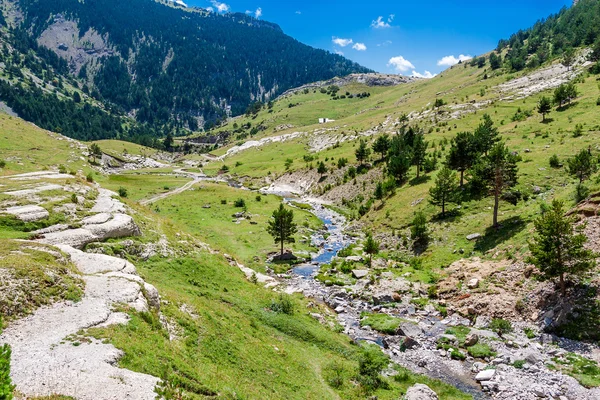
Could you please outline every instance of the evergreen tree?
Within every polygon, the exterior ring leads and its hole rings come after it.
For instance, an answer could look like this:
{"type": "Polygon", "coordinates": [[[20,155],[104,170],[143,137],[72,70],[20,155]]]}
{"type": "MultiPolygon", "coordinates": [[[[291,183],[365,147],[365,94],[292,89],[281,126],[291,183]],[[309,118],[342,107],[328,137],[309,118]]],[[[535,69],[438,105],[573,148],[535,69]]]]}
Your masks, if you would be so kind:
{"type": "Polygon", "coordinates": [[[365,140],[361,139],[359,143],[359,147],[356,149],[355,154],[356,158],[360,165],[363,165],[364,163],[368,158],[370,154],[370,149],[369,149],[365,140]]]}
{"type": "Polygon", "coordinates": [[[371,233],[368,233],[365,241],[363,247],[364,252],[369,255],[369,265],[373,264],[372,263],[372,259],[373,255],[375,255],[379,253],[379,244],[373,237],[371,233]]]}
{"type": "Polygon", "coordinates": [[[323,174],[327,173],[327,168],[324,162],[322,161],[320,161],[317,168],[317,172],[321,175],[321,178],[323,174]]]}
{"type": "Polygon", "coordinates": [[[415,213],[414,217],[411,224],[411,237],[414,242],[416,247],[426,246],[429,239],[429,231],[427,225],[427,218],[423,212],[420,211],[415,213]]]}
{"type": "Polygon", "coordinates": [[[575,61],[576,57],[576,53],[574,48],[570,47],[564,51],[562,60],[562,64],[569,70],[575,61]]]}
{"type": "Polygon", "coordinates": [[[474,134],[466,132],[460,132],[452,141],[447,160],[447,163],[449,167],[460,172],[460,186],[462,189],[464,182],[464,173],[473,166],[477,158],[477,152],[474,134]]]}
{"type": "Polygon", "coordinates": [[[496,54],[496,52],[492,52],[489,57],[490,65],[492,70],[496,70],[500,68],[502,65],[502,57],[496,54]]]}
{"type": "Polygon", "coordinates": [[[96,158],[98,157],[102,157],[103,152],[102,151],[99,145],[95,143],[92,143],[89,148],[89,153],[93,158],[94,163],[96,163],[96,158]]]}
{"type": "Polygon", "coordinates": [[[541,270],[543,279],[552,279],[558,276],[562,296],[566,295],[566,286],[565,275],[572,275],[581,273],[595,267],[598,255],[584,246],[587,241],[587,236],[583,233],[584,225],[580,225],[574,228],[575,218],[565,216],[562,201],[554,200],[549,210],[545,211],[539,218],[534,221],[536,232],[534,239],[528,244],[531,252],[530,262],[541,270]]]}
{"type": "Polygon", "coordinates": [[[294,243],[295,241],[293,236],[297,231],[297,225],[293,222],[294,216],[292,210],[286,210],[282,202],[278,209],[273,212],[272,217],[268,222],[267,232],[273,237],[275,242],[280,244],[281,256],[284,252],[284,243],[294,243]]]}
{"type": "Polygon", "coordinates": [[[477,151],[487,155],[489,151],[496,143],[500,141],[500,138],[498,130],[495,126],[491,118],[488,114],[484,114],[482,119],[483,119],[479,126],[475,129],[474,134],[474,141],[477,151]]]}
{"type": "Polygon", "coordinates": [[[551,100],[544,96],[539,100],[537,108],[539,114],[542,114],[543,119],[542,122],[546,122],[546,115],[551,112],[552,107],[551,100]]]}
{"type": "Polygon", "coordinates": [[[377,138],[373,144],[372,148],[374,152],[380,154],[381,156],[381,161],[385,160],[388,150],[390,146],[390,139],[388,134],[383,134],[377,138]]]}
{"type": "Polygon", "coordinates": [[[582,149],[578,154],[568,160],[568,170],[570,174],[578,178],[580,184],[591,176],[595,172],[596,168],[596,164],[589,150],[582,149]]]}
{"type": "Polygon", "coordinates": [[[173,145],[174,141],[173,137],[171,133],[168,133],[166,137],[164,138],[163,142],[163,146],[165,150],[169,151],[169,152],[173,150],[173,145]]]}
{"type": "Polygon", "coordinates": [[[9,344],[5,344],[0,347],[0,400],[13,400],[13,395],[14,385],[12,385],[10,375],[10,370],[11,350],[9,344]]]}
{"type": "Polygon", "coordinates": [[[375,199],[380,200],[382,200],[384,196],[384,191],[382,182],[378,182],[375,189],[374,194],[375,199]]]}
{"type": "Polygon", "coordinates": [[[517,177],[518,169],[516,165],[517,157],[511,153],[503,143],[497,143],[490,151],[488,155],[482,158],[475,167],[473,173],[476,177],[476,180],[482,184],[494,198],[493,219],[493,227],[498,227],[498,216],[499,202],[507,190],[513,187],[517,184],[517,177]]]}
{"type": "Polygon", "coordinates": [[[420,170],[422,165],[425,160],[426,155],[426,151],[428,144],[424,139],[424,134],[417,134],[413,140],[412,153],[412,164],[416,166],[416,173],[417,179],[420,175],[420,170]]]}
{"type": "Polygon", "coordinates": [[[446,204],[457,202],[459,198],[457,190],[458,188],[454,172],[448,167],[444,167],[437,175],[435,185],[429,189],[429,193],[430,197],[429,202],[434,205],[442,207],[442,219],[445,215],[445,210],[446,204]]]}

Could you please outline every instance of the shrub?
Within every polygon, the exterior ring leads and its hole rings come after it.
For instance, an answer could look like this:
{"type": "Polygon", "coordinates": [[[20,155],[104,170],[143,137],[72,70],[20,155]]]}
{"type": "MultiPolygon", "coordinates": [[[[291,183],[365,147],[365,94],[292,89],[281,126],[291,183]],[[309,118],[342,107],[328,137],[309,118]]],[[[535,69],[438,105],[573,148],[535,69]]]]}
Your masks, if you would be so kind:
{"type": "Polygon", "coordinates": [[[260,202],[262,200],[262,196],[260,195],[261,194],[257,195],[255,199],[256,199],[257,202],[260,202]]]}
{"type": "Polygon", "coordinates": [[[528,339],[532,339],[536,337],[534,330],[530,328],[524,328],[523,331],[528,339]]]}
{"type": "Polygon", "coordinates": [[[550,157],[549,162],[550,167],[555,168],[560,168],[560,161],[557,155],[555,154],[550,157]]]}
{"type": "Polygon", "coordinates": [[[245,200],[241,198],[238,199],[234,201],[234,206],[238,208],[242,208],[246,206],[245,200]]]}
{"type": "Polygon", "coordinates": [[[573,137],[575,138],[580,137],[583,135],[583,127],[581,124],[577,124],[573,133],[573,137]]]}
{"type": "Polygon", "coordinates": [[[11,383],[10,372],[10,367],[11,351],[10,347],[6,344],[2,345],[4,346],[0,346],[0,399],[5,400],[12,400],[14,387],[11,383]]]}
{"type": "Polygon", "coordinates": [[[119,187],[118,192],[119,196],[123,198],[126,198],[128,195],[127,189],[123,187],[119,187]]]}
{"type": "Polygon", "coordinates": [[[482,343],[478,343],[474,345],[467,348],[467,350],[468,354],[475,358],[481,358],[492,357],[496,355],[496,354],[490,346],[486,344],[482,343]]]}
{"type": "Polygon", "coordinates": [[[526,362],[525,360],[515,360],[515,362],[513,364],[514,367],[518,369],[522,369],[524,366],[526,362]]]}
{"type": "Polygon", "coordinates": [[[335,361],[330,363],[325,366],[324,371],[325,378],[328,384],[332,387],[337,389],[342,387],[344,383],[344,379],[345,371],[344,365],[340,362],[335,361]]]}
{"type": "Polygon", "coordinates": [[[513,329],[510,321],[500,318],[497,318],[493,319],[489,326],[489,329],[495,332],[500,336],[503,336],[504,334],[512,332],[513,329]]]}
{"type": "Polygon", "coordinates": [[[229,167],[227,165],[223,165],[220,169],[220,172],[225,173],[227,173],[229,171],[229,167]]]}
{"type": "Polygon", "coordinates": [[[455,360],[461,360],[461,361],[466,359],[466,357],[463,353],[456,349],[452,349],[452,350],[450,353],[451,358],[455,360]]]}
{"type": "Polygon", "coordinates": [[[59,173],[64,174],[68,173],[67,172],[67,168],[63,165],[59,165],[58,169],[59,173]]]}
{"type": "Polygon", "coordinates": [[[277,300],[274,299],[271,301],[270,310],[277,313],[281,313],[291,315],[294,313],[294,304],[292,300],[288,295],[280,294],[277,300]]]}
{"type": "Polygon", "coordinates": [[[6,164],[6,163],[5,161],[0,159],[0,168],[5,168],[6,164]]]}
{"type": "Polygon", "coordinates": [[[79,203],[78,202],[78,199],[76,194],[74,192],[71,196],[71,202],[75,204],[79,203]]]}
{"type": "Polygon", "coordinates": [[[93,173],[91,172],[87,174],[86,178],[87,182],[91,182],[90,183],[94,182],[94,180],[93,173]]]}
{"type": "Polygon", "coordinates": [[[600,97],[599,97],[596,102],[596,105],[599,106],[600,106],[600,97]]]}
{"type": "Polygon", "coordinates": [[[383,385],[383,382],[381,378],[381,372],[389,365],[389,358],[377,346],[369,345],[362,348],[359,354],[359,366],[357,379],[366,391],[371,391],[375,390],[383,385]]]}
{"type": "Polygon", "coordinates": [[[227,200],[225,199],[221,199],[221,203],[222,205],[226,205],[227,204],[227,200]]]}

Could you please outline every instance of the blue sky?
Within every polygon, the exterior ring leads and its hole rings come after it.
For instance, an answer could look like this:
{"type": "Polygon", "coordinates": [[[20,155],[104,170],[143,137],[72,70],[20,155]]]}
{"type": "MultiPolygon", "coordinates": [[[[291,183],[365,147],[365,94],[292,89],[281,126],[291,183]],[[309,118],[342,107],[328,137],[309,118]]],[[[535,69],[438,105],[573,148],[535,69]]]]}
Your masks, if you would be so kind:
{"type": "Polygon", "coordinates": [[[189,6],[211,7],[215,12],[249,12],[261,19],[279,24],[285,33],[306,44],[334,52],[338,52],[350,59],[379,72],[426,75],[439,73],[463,56],[475,56],[493,49],[500,38],[507,38],[517,30],[529,27],[539,19],[559,11],[561,7],[570,5],[573,0],[560,0],[450,1],[431,0],[421,3],[416,1],[386,0],[371,1],[359,0],[187,0],[189,6]]]}

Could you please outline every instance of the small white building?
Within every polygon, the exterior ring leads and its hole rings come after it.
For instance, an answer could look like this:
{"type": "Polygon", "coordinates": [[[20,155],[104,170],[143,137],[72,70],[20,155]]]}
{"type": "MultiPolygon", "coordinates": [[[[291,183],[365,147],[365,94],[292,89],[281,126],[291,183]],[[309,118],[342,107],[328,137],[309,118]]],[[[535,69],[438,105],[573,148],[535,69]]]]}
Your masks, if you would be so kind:
{"type": "Polygon", "coordinates": [[[335,122],[335,120],[326,118],[319,118],[319,124],[322,124],[330,122],[335,122]]]}

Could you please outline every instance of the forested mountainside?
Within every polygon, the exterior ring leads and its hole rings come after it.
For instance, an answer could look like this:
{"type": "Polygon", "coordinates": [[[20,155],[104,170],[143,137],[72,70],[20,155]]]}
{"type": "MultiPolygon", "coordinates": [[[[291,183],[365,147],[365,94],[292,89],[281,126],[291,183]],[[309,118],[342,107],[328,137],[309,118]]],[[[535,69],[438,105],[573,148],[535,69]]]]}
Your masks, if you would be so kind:
{"type": "MultiPolygon", "coordinates": [[[[253,101],[265,102],[290,88],[310,82],[369,70],[340,56],[305,45],[284,34],[278,26],[240,13],[220,15],[199,9],[187,10],[172,7],[150,0],[99,0],[82,2],[75,0],[42,1],[38,0],[18,0],[5,9],[5,14],[12,13],[9,41],[20,40],[21,57],[27,58],[34,53],[55,69],[49,74],[44,65],[33,73],[46,82],[55,72],[77,80],[73,85],[105,105],[113,115],[128,115],[138,123],[147,124],[160,132],[174,128],[196,130],[229,114],[242,114],[253,101]]],[[[3,94],[4,99],[28,109],[22,94],[3,94]]],[[[78,129],[66,129],[63,133],[83,139],[92,139],[78,129]]],[[[118,136],[119,131],[111,129],[111,133],[103,132],[100,137],[118,136]]],[[[24,117],[38,123],[43,122],[28,112],[24,117]]],[[[63,118],[71,119],[73,112],[63,112],[63,118]]]]}

